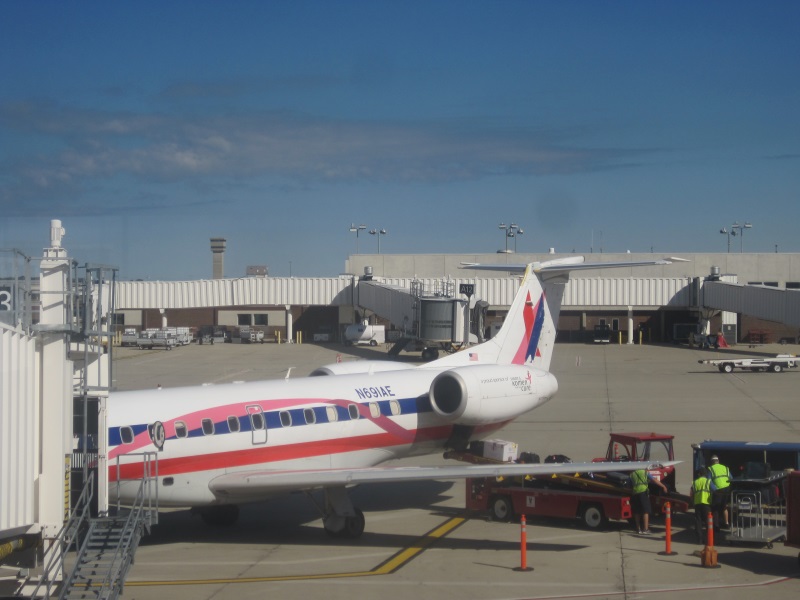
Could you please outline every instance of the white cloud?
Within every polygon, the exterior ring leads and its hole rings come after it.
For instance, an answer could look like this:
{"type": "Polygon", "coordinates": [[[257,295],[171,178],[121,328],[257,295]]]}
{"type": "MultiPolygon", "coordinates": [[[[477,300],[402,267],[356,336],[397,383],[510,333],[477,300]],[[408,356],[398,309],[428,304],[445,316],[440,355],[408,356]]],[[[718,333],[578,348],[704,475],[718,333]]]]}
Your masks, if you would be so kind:
{"type": "Polygon", "coordinates": [[[4,128],[17,136],[38,137],[45,142],[40,153],[23,155],[0,164],[0,181],[4,182],[1,200],[5,206],[19,194],[29,197],[68,192],[121,176],[130,176],[142,183],[179,182],[196,185],[222,179],[270,177],[299,182],[346,182],[441,183],[472,180],[499,175],[539,175],[573,173],[619,166],[619,159],[628,159],[636,153],[597,149],[590,150],[559,144],[554,134],[523,130],[493,129],[474,122],[463,121],[442,125],[419,122],[353,121],[317,118],[283,112],[204,117],[98,111],[39,104],[19,104],[0,108],[0,134],[4,128]]]}

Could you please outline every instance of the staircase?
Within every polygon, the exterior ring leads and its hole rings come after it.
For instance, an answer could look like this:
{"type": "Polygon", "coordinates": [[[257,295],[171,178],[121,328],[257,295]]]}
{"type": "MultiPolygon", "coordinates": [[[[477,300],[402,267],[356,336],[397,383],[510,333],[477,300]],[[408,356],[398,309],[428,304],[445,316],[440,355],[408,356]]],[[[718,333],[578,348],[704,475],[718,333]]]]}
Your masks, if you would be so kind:
{"type": "Polygon", "coordinates": [[[115,600],[122,593],[125,580],[142,536],[150,532],[151,526],[158,523],[157,460],[155,453],[141,453],[143,464],[143,477],[139,481],[138,492],[130,508],[121,508],[118,499],[114,516],[90,517],[89,511],[94,485],[94,474],[90,474],[83,491],[68,519],[51,546],[53,550],[46,559],[41,578],[31,593],[19,592],[18,597],[47,599],[57,596],[61,600],[115,600]],[[74,557],[74,564],[71,569],[64,563],[73,561],[67,558],[68,554],[74,557]],[[58,576],[62,571],[65,575],[62,582],[58,576]]]}
{"type": "Polygon", "coordinates": [[[132,562],[141,537],[149,526],[144,518],[134,518],[135,510],[126,515],[93,519],[89,522],[89,526],[77,556],[75,567],[64,582],[59,595],[59,599],[75,600],[116,599],[122,591],[126,576],[132,562]]]}

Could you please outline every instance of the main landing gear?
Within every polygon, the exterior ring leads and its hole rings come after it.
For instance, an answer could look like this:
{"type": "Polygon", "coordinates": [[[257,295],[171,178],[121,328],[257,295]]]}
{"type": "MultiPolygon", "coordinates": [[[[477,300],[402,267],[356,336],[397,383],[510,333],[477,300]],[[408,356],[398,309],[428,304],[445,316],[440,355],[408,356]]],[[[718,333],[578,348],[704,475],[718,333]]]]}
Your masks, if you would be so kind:
{"type": "MultiPolygon", "coordinates": [[[[334,538],[357,539],[363,534],[365,527],[365,517],[361,510],[353,506],[345,487],[332,487],[324,489],[324,502],[322,506],[309,492],[309,496],[322,515],[325,533],[334,538]]],[[[228,527],[235,524],[239,516],[239,506],[231,504],[232,505],[216,505],[193,508],[192,512],[200,515],[202,519],[207,525],[217,527],[228,527]]]]}
{"type": "Polygon", "coordinates": [[[322,507],[309,495],[322,514],[325,532],[330,536],[336,538],[357,539],[363,534],[365,527],[365,517],[361,510],[353,506],[345,487],[331,487],[324,490],[324,507],[322,507]]]}

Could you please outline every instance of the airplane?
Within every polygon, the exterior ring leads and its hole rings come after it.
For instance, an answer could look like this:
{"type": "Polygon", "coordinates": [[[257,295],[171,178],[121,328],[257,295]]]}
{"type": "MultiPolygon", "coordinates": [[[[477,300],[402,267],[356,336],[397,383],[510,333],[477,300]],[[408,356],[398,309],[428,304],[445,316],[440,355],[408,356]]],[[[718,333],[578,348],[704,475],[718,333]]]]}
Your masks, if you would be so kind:
{"type": "MultiPolygon", "coordinates": [[[[596,463],[457,465],[429,467],[377,466],[390,460],[466,449],[470,442],[486,438],[518,417],[553,399],[559,387],[556,379],[549,371],[561,302],[570,271],[671,263],[671,259],[630,263],[587,263],[579,256],[523,265],[483,265],[465,262],[464,268],[525,273],[502,327],[489,341],[419,366],[393,361],[358,361],[326,365],[301,378],[167,389],[113,392],[107,402],[108,485],[116,484],[121,504],[133,502],[145,469],[142,453],[156,453],[158,506],[192,507],[210,524],[229,525],[237,521],[239,504],[262,501],[281,493],[324,490],[324,503],[318,504],[326,533],[335,537],[358,538],[365,529],[365,516],[350,500],[347,487],[373,482],[588,472],[619,470],[619,466],[596,463]]],[[[629,463],[625,469],[648,468],[648,463],[629,463]]]]}

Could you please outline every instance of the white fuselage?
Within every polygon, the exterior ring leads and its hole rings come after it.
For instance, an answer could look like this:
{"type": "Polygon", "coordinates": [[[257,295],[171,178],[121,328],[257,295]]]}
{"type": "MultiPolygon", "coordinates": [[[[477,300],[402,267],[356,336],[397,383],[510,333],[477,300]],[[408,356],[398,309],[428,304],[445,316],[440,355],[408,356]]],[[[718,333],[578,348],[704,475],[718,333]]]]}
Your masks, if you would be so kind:
{"type": "MultiPolygon", "coordinates": [[[[140,452],[157,452],[159,503],[166,506],[197,506],[230,501],[211,492],[209,484],[215,477],[239,472],[344,469],[371,467],[387,460],[442,451],[459,425],[458,417],[448,418],[432,408],[430,390],[433,380],[447,369],[413,368],[402,370],[209,386],[113,393],[108,402],[109,481],[116,481],[119,467],[121,500],[130,500],[142,473],[140,452]]],[[[553,375],[524,366],[502,367],[461,367],[462,374],[479,374],[480,382],[468,390],[469,398],[463,398],[484,417],[466,425],[468,439],[481,439],[517,416],[549,400],[558,388],[553,375]]]]}

